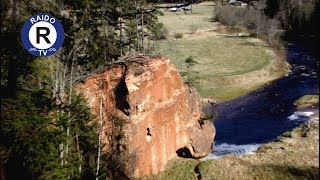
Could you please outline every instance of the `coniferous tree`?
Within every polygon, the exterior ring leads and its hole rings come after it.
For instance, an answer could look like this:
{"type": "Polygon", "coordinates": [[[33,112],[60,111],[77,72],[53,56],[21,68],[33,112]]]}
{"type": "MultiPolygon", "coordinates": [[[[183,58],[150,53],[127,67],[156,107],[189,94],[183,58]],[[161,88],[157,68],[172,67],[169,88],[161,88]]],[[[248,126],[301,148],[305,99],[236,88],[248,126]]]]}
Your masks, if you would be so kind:
{"type": "MultiPolygon", "coordinates": [[[[153,8],[142,0],[132,1],[84,0],[50,0],[41,2],[34,0],[27,1],[5,0],[1,2],[1,42],[16,42],[12,44],[1,43],[1,89],[8,94],[1,94],[3,101],[1,119],[0,146],[7,149],[10,164],[18,166],[32,178],[55,179],[63,179],[96,178],[96,166],[98,143],[98,131],[90,111],[83,98],[73,92],[73,87],[81,78],[94,71],[117,59],[122,55],[132,51],[139,51],[142,36],[158,37],[157,32],[153,27],[162,28],[157,21],[156,14],[150,13],[145,13],[142,19],[142,12],[153,8]],[[25,20],[30,16],[39,13],[48,13],[54,15],[62,23],[65,33],[65,40],[62,48],[54,56],[37,58],[31,56],[23,48],[20,42],[20,31],[25,20]]],[[[106,165],[102,159],[98,176],[105,174],[105,167],[113,167],[112,163],[106,165]]],[[[103,153],[100,158],[107,159],[103,153]]]]}

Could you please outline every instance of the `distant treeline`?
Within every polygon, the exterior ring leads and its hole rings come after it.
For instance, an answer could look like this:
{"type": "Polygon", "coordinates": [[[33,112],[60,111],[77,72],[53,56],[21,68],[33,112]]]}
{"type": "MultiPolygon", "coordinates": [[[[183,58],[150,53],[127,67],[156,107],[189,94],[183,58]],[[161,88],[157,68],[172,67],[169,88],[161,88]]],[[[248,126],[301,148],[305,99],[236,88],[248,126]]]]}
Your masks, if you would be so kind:
{"type": "Polygon", "coordinates": [[[248,1],[249,5],[245,8],[230,6],[218,6],[215,8],[216,20],[224,24],[231,26],[243,26],[245,27],[258,36],[264,36],[268,39],[270,43],[276,43],[280,37],[280,32],[287,37],[294,37],[296,38],[301,37],[304,39],[312,39],[308,42],[319,42],[320,32],[319,20],[320,18],[320,4],[319,0],[261,0],[257,1],[248,1]]]}

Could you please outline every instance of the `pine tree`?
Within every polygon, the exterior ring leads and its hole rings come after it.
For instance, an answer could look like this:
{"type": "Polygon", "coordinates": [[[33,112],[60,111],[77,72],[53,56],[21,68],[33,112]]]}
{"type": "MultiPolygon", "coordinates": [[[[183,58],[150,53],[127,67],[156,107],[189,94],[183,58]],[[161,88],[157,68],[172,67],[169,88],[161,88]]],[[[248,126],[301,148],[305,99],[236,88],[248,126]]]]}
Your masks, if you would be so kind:
{"type": "Polygon", "coordinates": [[[191,85],[192,85],[193,81],[192,78],[193,80],[192,75],[192,69],[191,69],[194,65],[198,63],[198,62],[193,59],[192,56],[189,56],[189,57],[185,59],[186,66],[187,68],[188,84],[191,85]]]}
{"type": "Polygon", "coordinates": [[[3,101],[0,125],[1,131],[0,136],[1,142],[0,146],[5,146],[9,151],[9,162],[20,166],[31,178],[50,179],[77,179],[81,178],[92,179],[105,174],[106,167],[114,167],[112,163],[106,165],[105,161],[109,155],[101,153],[101,167],[96,175],[97,149],[103,147],[103,142],[98,147],[98,128],[82,96],[73,92],[73,87],[79,79],[117,59],[122,55],[132,51],[138,51],[143,43],[141,39],[147,35],[149,39],[158,38],[161,26],[157,21],[156,14],[144,12],[148,8],[153,9],[143,0],[132,1],[128,0],[123,1],[119,0],[114,1],[104,0],[95,1],[91,0],[51,0],[40,3],[34,0],[26,1],[10,0],[3,0],[1,6],[1,42],[16,42],[11,45],[6,45],[1,48],[1,76],[1,89],[8,94],[2,94],[3,101]],[[55,55],[44,58],[35,58],[28,54],[19,43],[19,33],[26,18],[39,12],[53,14],[63,25],[66,37],[63,46],[55,55]]]}
{"type": "Polygon", "coordinates": [[[64,113],[54,114],[54,100],[44,90],[32,93],[22,93],[18,95],[16,100],[9,99],[5,99],[1,110],[5,113],[2,115],[1,130],[6,140],[5,143],[10,150],[13,156],[19,157],[22,161],[17,163],[21,163],[34,178],[53,179],[71,179],[91,176],[94,172],[95,153],[97,148],[97,135],[96,124],[92,121],[94,117],[91,114],[90,108],[85,105],[83,96],[74,94],[74,101],[70,105],[63,108],[72,113],[69,117],[64,113]],[[65,145],[69,147],[69,151],[64,158],[66,163],[62,165],[60,155],[60,142],[65,142],[70,142],[65,145]],[[66,131],[60,126],[67,127],[67,122],[71,119],[70,127],[72,127],[70,133],[71,136],[67,136],[66,131]]]}

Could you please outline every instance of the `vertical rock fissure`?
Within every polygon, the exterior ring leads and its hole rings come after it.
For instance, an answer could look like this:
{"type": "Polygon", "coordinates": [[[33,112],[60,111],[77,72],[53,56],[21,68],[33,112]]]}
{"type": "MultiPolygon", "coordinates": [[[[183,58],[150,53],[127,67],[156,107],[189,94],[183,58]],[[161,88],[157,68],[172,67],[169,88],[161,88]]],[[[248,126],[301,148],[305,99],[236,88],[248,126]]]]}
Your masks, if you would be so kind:
{"type": "Polygon", "coordinates": [[[194,171],[198,180],[201,180],[201,174],[199,168],[199,167],[201,163],[200,163],[196,165],[194,169],[194,171]]]}
{"type": "Polygon", "coordinates": [[[127,97],[129,93],[128,88],[127,88],[125,79],[127,72],[127,66],[125,66],[125,70],[124,71],[121,79],[118,85],[116,86],[114,91],[116,104],[116,108],[122,111],[125,115],[129,116],[130,113],[129,112],[130,106],[128,102],[127,97]]]}

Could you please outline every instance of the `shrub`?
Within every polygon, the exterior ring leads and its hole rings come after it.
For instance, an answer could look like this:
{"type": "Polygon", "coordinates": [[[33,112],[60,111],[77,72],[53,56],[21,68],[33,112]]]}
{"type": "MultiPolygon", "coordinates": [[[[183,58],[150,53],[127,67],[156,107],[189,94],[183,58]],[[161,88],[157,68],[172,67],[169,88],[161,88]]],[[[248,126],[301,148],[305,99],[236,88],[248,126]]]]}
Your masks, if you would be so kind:
{"type": "Polygon", "coordinates": [[[228,28],[226,29],[228,33],[238,33],[242,32],[242,28],[238,26],[228,26],[230,27],[226,27],[228,28]]]}
{"type": "Polygon", "coordinates": [[[177,39],[181,39],[183,36],[183,34],[181,33],[176,33],[175,35],[174,33],[174,38],[177,39]]]}
{"type": "Polygon", "coordinates": [[[287,131],[286,133],[285,131],[282,135],[282,137],[289,137],[290,139],[291,135],[291,131],[287,131]]]}
{"type": "Polygon", "coordinates": [[[153,35],[152,38],[152,40],[162,40],[167,38],[168,32],[167,28],[161,23],[158,23],[156,24],[150,29],[153,35]]]}
{"type": "Polygon", "coordinates": [[[192,34],[193,34],[197,32],[198,28],[199,27],[193,24],[192,25],[191,24],[189,28],[191,33],[192,34]]]}

